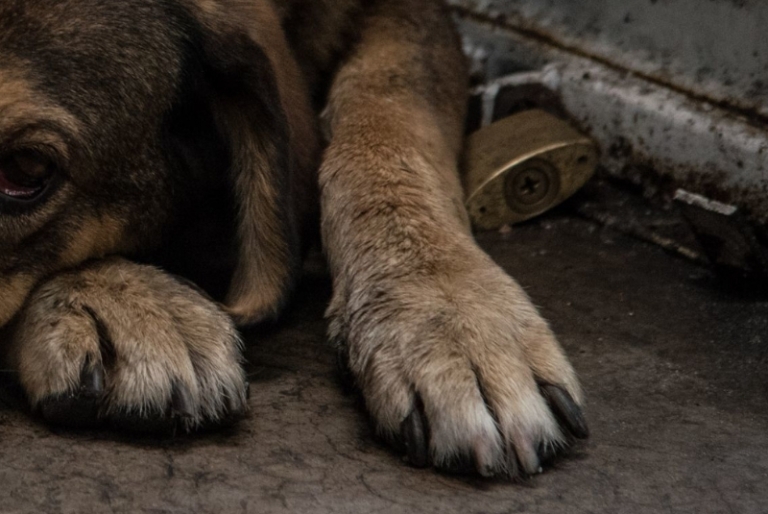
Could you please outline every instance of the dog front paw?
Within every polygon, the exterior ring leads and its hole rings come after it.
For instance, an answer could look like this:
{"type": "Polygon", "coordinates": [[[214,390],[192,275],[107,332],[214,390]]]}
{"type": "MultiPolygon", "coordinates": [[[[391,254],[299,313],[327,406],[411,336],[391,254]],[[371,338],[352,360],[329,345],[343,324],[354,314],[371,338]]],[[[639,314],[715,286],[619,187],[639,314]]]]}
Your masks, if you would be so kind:
{"type": "Polygon", "coordinates": [[[588,430],[582,411],[583,396],[575,374],[554,336],[520,287],[484,254],[475,256],[472,266],[447,266],[451,271],[418,274],[411,277],[383,278],[356,283],[351,281],[338,289],[329,311],[331,340],[337,341],[344,361],[364,397],[366,406],[382,436],[404,449],[411,464],[459,471],[473,469],[485,476],[534,474],[574,438],[587,438],[588,430]]]}
{"type": "Polygon", "coordinates": [[[77,271],[61,274],[43,284],[33,292],[14,329],[11,356],[29,400],[48,422],[59,425],[90,426],[106,422],[115,427],[141,431],[191,430],[237,417],[245,412],[247,385],[241,364],[240,339],[231,321],[215,304],[196,291],[154,268],[116,259],[93,264],[77,271]]]}

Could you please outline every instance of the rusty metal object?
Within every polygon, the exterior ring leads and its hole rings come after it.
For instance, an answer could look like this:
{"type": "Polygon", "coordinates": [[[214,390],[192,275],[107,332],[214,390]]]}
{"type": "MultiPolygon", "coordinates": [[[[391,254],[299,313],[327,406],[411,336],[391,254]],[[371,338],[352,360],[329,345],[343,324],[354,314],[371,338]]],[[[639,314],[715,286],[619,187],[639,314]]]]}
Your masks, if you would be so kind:
{"type": "Polygon", "coordinates": [[[768,284],[768,249],[762,243],[755,229],[736,206],[722,203],[679,188],[675,194],[675,200],[711,262],[718,270],[729,276],[738,276],[768,284]]]}
{"type": "Polygon", "coordinates": [[[521,222],[542,213],[565,200],[578,190],[594,173],[598,160],[598,150],[593,141],[571,127],[568,123],[541,110],[529,110],[503,119],[479,130],[468,138],[464,159],[465,184],[468,194],[466,205],[474,227],[483,230],[495,229],[505,224],[521,222]]]}

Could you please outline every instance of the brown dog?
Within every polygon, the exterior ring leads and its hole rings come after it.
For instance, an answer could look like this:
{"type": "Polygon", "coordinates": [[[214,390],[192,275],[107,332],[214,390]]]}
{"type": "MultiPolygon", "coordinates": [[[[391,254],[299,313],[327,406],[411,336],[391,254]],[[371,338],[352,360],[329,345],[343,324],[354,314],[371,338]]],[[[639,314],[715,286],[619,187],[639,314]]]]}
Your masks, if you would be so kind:
{"type": "Polygon", "coordinates": [[[323,242],[334,280],[334,296],[328,311],[331,338],[345,357],[381,435],[405,443],[412,464],[448,467],[467,460],[483,475],[537,472],[543,454],[562,446],[571,435],[586,436],[579,384],[559,345],[520,287],[476,247],[469,230],[457,168],[467,83],[457,36],[443,7],[433,0],[129,0],[0,0],[0,324],[5,325],[7,357],[34,407],[51,423],[108,421],[119,426],[147,426],[171,420],[190,430],[245,410],[247,398],[235,322],[249,325],[276,315],[286,301],[320,213],[323,242]],[[194,282],[224,305],[216,303],[187,281],[194,282]],[[146,262],[185,277],[177,279],[146,262]]]}

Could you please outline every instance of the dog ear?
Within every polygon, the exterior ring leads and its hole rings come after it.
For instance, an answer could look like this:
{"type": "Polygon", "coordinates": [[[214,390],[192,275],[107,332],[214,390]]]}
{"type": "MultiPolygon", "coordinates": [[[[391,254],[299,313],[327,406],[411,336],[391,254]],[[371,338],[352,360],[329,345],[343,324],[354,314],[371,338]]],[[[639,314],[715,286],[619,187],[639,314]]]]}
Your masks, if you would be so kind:
{"type": "MultiPolygon", "coordinates": [[[[295,203],[296,197],[302,195],[300,180],[306,182],[307,168],[313,167],[318,145],[314,130],[300,127],[314,127],[309,99],[302,84],[286,84],[285,72],[280,77],[273,67],[274,58],[245,31],[205,28],[199,49],[213,120],[230,153],[230,178],[236,204],[237,240],[237,260],[225,301],[228,311],[239,324],[253,324],[277,315],[291,289],[300,265],[301,253],[300,226],[303,209],[295,203]]],[[[294,62],[294,72],[288,79],[301,80],[294,62]]]]}

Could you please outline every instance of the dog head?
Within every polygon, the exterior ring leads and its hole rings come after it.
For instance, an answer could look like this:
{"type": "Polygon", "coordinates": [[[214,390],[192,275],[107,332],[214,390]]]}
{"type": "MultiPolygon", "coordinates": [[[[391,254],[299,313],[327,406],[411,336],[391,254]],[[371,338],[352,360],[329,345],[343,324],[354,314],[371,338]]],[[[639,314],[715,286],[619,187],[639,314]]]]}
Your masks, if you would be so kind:
{"type": "Polygon", "coordinates": [[[45,275],[108,254],[139,254],[158,247],[187,204],[205,200],[200,187],[222,178],[231,189],[236,225],[236,260],[227,298],[231,311],[243,321],[254,321],[270,314],[282,297],[297,262],[297,214],[290,201],[299,171],[311,168],[318,149],[308,96],[296,64],[292,61],[275,14],[265,7],[242,6],[242,2],[139,0],[10,0],[0,4],[0,292],[0,325],[5,323],[18,311],[30,289],[45,275]]]}

